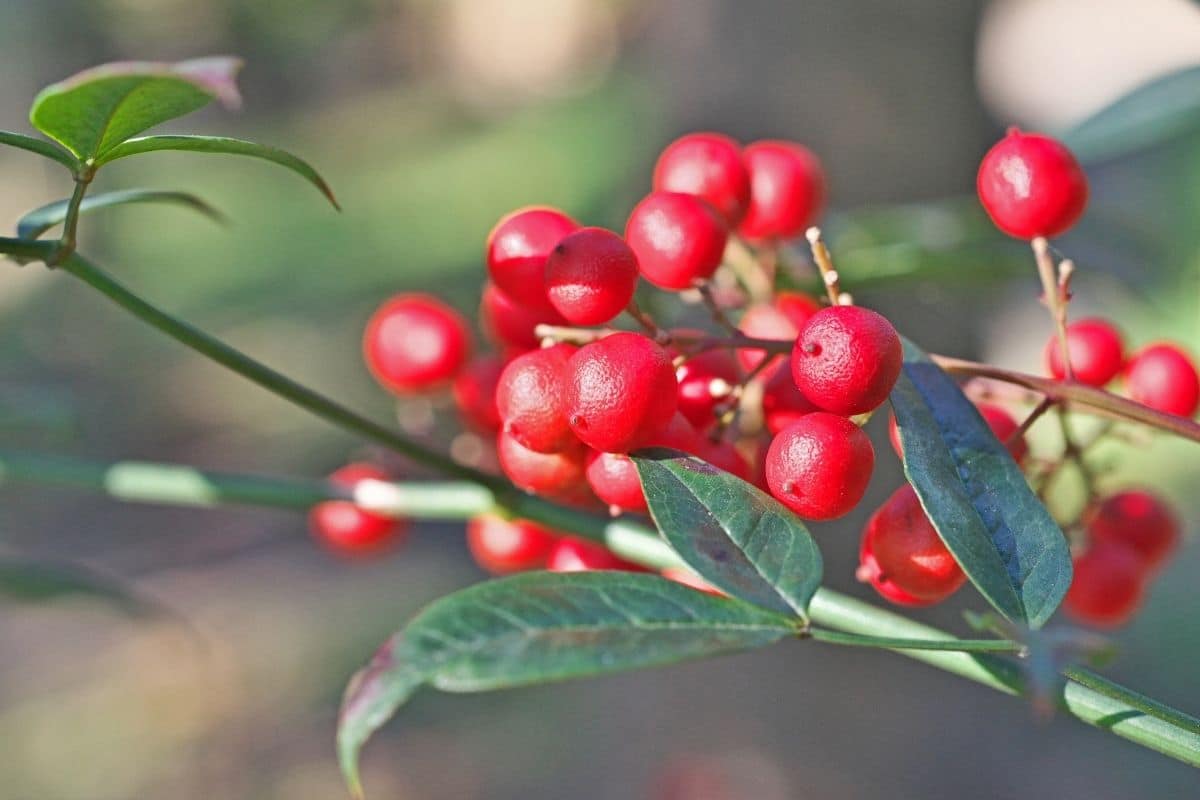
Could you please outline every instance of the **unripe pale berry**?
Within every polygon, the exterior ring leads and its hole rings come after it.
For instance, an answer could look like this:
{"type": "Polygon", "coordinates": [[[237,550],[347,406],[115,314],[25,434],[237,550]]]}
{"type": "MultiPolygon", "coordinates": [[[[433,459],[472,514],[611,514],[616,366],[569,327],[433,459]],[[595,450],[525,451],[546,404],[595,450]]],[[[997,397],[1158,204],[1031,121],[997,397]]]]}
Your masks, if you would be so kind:
{"type": "Polygon", "coordinates": [[[1124,490],[1105,498],[1086,517],[1086,528],[1092,542],[1096,544],[1114,544],[1123,546],[1139,555],[1148,569],[1160,567],[1176,547],[1180,538],[1179,521],[1166,501],[1149,492],[1141,490],[1124,490]]]}
{"type": "Polygon", "coordinates": [[[505,367],[497,387],[495,401],[505,431],[524,447],[542,453],[553,453],[579,444],[568,424],[565,392],[568,360],[577,350],[570,344],[560,343],[547,348],[531,351],[515,358],[505,367]]]}
{"type": "MultiPolygon", "coordinates": [[[[1101,319],[1081,319],[1070,324],[1067,329],[1067,341],[1071,364],[1075,379],[1090,386],[1103,387],[1119,374],[1124,364],[1124,349],[1120,333],[1111,323],[1101,319]]],[[[1062,380],[1066,375],[1062,358],[1062,349],[1057,336],[1052,336],[1045,346],[1045,359],[1047,370],[1054,378],[1062,380]]]]}
{"type": "Polygon", "coordinates": [[[800,517],[812,520],[834,519],[847,513],[861,500],[870,479],[874,464],[874,453],[869,439],[861,429],[844,417],[824,412],[815,412],[801,418],[775,436],[768,449],[765,461],[766,482],[771,493],[800,517]]]}
{"type": "Polygon", "coordinates": [[[565,325],[567,321],[551,306],[535,308],[522,305],[489,282],[483,289],[479,311],[483,329],[499,345],[509,350],[523,351],[536,348],[540,341],[535,331],[538,324],[565,325]]]}
{"type": "Polygon", "coordinates": [[[572,572],[596,570],[616,570],[641,572],[646,571],[641,566],[621,559],[599,544],[572,537],[563,537],[555,545],[548,559],[547,569],[554,572],[572,572]]]}
{"type": "Polygon", "coordinates": [[[574,495],[584,484],[586,449],[580,446],[567,448],[557,453],[540,453],[526,448],[502,430],[497,436],[497,454],[502,471],[515,485],[529,492],[548,495],[574,495]]]}
{"type": "Polygon", "coordinates": [[[1171,344],[1162,343],[1146,347],[1130,358],[1125,375],[1127,390],[1132,399],[1142,404],[1166,413],[1192,418],[1200,404],[1200,377],[1192,360],[1179,348],[1171,344]]]}
{"type": "Polygon", "coordinates": [[[1012,128],[1006,136],[989,150],[981,162],[977,177],[977,192],[982,205],[999,229],[1015,238],[1030,239],[1039,236],[1054,237],[1068,230],[1084,212],[1088,197],[1087,178],[1073,154],[1058,140],[1039,134],[1028,134],[1012,128]]]}
{"type": "Polygon", "coordinates": [[[496,390],[505,361],[494,355],[486,354],[473,358],[460,372],[452,385],[452,393],[461,418],[466,426],[482,432],[495,433],[502,425],[496,402],[496,390]]]}
{"type": "Polygon", "coordinates": [[[623,332],[614,334],[580,348],[568,362],[566,392],[568,421],[577,438],[593,448],[605,452],[627,452],[648,442],[667,425],[676,412],[678,386],[670,356],[661,346],[639,334],[623,332]]]}
{"type": "Polygon", "coordinates": [[[470,518],[467,527],[467,545],[473,557],[480,567],[493,574],[503,574],[545,567],[558,537],[555,533],[531,521],[522,519],[506,519],[490,513],[470,518]]]}
{"type": "Polygon", "coordinates": [[[676,376],[678,383],[678,409],[698,430],[704,430],[716,421],[715,409],[718,405],[727,401],[730,393],[740,379],[739,368],[731,351],[723,349],[715,349],[700,353],[689,358],[676,368],[676,376]]]}
{"type": "Polygon", "coordinates": [[[486,247],[486,264],[491,279],[500,289],[523,306],[545,309],[549,302],[546,295],[545,268],[547,257],[560,241],[579,227],[577,223],[561,211],[545,207],[529,207],[514,211],[502,218],[488,235],[486,247]]]}
{"type": "Polygon", "coordinates": [[[859,578],[869,581],[884,597],[906,605],[927,605],[943,600],[964,584],[966,576],[940,538],[922,507],[911,485],[905,484],[893,494],[872,516],[865,527],[860,552],[859,578]]]}
{"type": "Polygon", "coordinates": [[[747,212],[738,228],[738,233],[747,239],[759,241],[794,237],[813,224],[823,207],[825,196],[825,178],[820,162],[808,149],[794,142],[768,140],[752,143],[743,150],[743,158],[750,175],[751,197],[747,212]]]}
{"type": "MultiPolygon", "coordinates": [[[[1015,461],[1021,464],[1028,453],[1028,444],[1024,435],[1010,442],[1014,433],[1018,430],[1019,424],[1005,408],[988,403],[980,402],[975,404],[978,411],[997,439],[1005,445],[1015,461]]],[[[889,414],[889,441],[898,457],[903,458],[902,449],[898,425],[894,414],[889,414]]]]}
{"type": "Polygon", "coordinates": [[[762,395],[762,408],[764,421],[769,432],[775,434],[808,414],[822,410],[814,404],[797,388],[789,369],[775,369],[764,383],[762,395]]]}
{"type": "Polygon", "coordinates": [[[902,348],[898,333],[888,320],[876,312],[857,306],[835,306],[823,309],[812,316],[801,330],[792,354],[792,374],[797,386],[810,401],[826,411],[847,416],[865,413],[874,409],[884,401],[898,378],[902,365],[902,348]]]}
{"type": "Polygon", "coordinates": [[[392,392],[402,394],[435,388],[451,380],[467,360],[471,347],[471,339],[467,323],[457,311],[431,296],[422,294],[402,294],[389,299],[371,317],[365,329],[363,347],[365,362],[377,381],[392,392]]]}
{"type": "Polygon", "coordinates": [[[570,234],[557,244],[546,261],[545,281],[548,298],[557,311],[573,325],[596,325],[607,323],[623,311],[633,298],[638,276],[638,261],[632,250],[620,236],[602,228],[588,227],[570,234]]]}
{"type": "Polygon", "coordinates": [[[727,240],[726,224],[717,211],[705,201],[689,194],[656,191],[644,198],[632,211],[626,226],[626,240],[636,255],[641,274],[651,283],[663,289],[675,290],[686,289],[710,277],[721,263],[727,240]]]}
{"type": "Polygon", "coordinates": [[[1131,617],[1140,604],[1144,593],[1146,578],[1145,568],[1141,558],[1133,551],[1126,547],[1109,543],[1095,543],[1075,560],[1073,580],[1063,600],[1063,607],[1069,616],[1082,623],[1099,628],[1111,628],[1121,625],[1131,617]]]}
{"type": "MultiPolygon", "coordinates": [[[[630,457],[621,453],[607,453],[592,451],[588,456],[586,474],[588,483],[595,495],[612,509],[633,512],[646,512],[648,508],[636,467],[630,457]]],[[[693,454],[699,454],[706,442],[683,416],[677,413],[663,430],[653,436],[646,446],[670,448],[693,454]]]]}
{"type": "MultiPolygon", "coordinates": [[[[310,528],[318,541],[335,553],[346,556],[369,556],[400,542],[407,531],[408,521],[385,516],[365,510],[349,500],[334,500],[317,503],[309,513],[310,528]]],[[[389,475],[373,464],[353,463],[340,468],[329,476],[330,482],[351,490],[364,480],[388,481],[389,475]]]]}
{"type": "Polygon", "coordinates": [[[661,154],[654,169],[653,186],[654,191],[678,192],[698,196],[712,205],[725,219],[729,225],[736,225],[744,215],[750,199],[749,175],[742,158],[740,145],[730,137],[715,133],[692,133],[675,140],[661,154]]]}

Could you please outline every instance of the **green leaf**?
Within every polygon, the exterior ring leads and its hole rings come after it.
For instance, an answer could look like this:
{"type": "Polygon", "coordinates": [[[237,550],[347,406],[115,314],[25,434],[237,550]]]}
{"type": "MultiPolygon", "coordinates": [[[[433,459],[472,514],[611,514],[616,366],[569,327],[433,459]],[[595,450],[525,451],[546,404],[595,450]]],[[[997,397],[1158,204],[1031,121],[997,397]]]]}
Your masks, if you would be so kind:
{"type": "Polygon", "coordinates": [[[933,525],[966,574],[996,610],[1009,619],[1037,629],[1053,614],[1071,582],[1072,570],[1069,549],[1062,531],[1029,487],[1022,472],[957,385],[914,344],[905,340],[904,368],[890,397],[903,445],[905,471],[933,525]]]}
{"type": "Polygon", "coordinates": [[[361,794],[357,766],[360,747],[424,683],[448,692],[475,692],[612,673],[764,646],[797,632],[796,621],[735,600],[711,596],[655,575],[616,572],[558,573],[536,572],[478,584],[435,601],[392,638],[350,682],[339,714],[338,747],[342,769],[355,795],[361,794]]]}
{"type": "Polygon", "coordinates": [[[649,450],[636,453],[634,458],[653,519],[662,534],[682,559],[703,578],[728,594],[774,611],[806,617],[808,604],[820,584],[823,569],[820,552],[806,528],[794,514],[767,493],[694,457],[668,450],[649,450]]]}
{"type": "Polygon", "coordinates": [[[1065,132],[1062,138],[1081,160],[1092,161],[1107,159],[1156,145],[1178,136],[1200,129],[1200,66],[1193,66],[1146,82],[1065,132]]]}
{"type": "Polygon", "coordinates": [[[54,143],[14,132],[0,130],[0,143],[35,153],[56,161],[65,166],[73,173],[77,171],[79,164],[76,158],[70,153],[54,143]]]}
{"type": "Polygon", "coordinates": [[[186,135],[158,135],[132,139],[115,147],[99,160],[100,164],[108,163],[117,159],[142,153],[160,151],[179,151],[247,156],[266,160],[292,170],[316,187],[336,208],[340,208],[329,186],[311,165],[299,158],[283,150],[265,145],[229,137],[186,135]]]}
{"type": "Polygon", "coordinates": [[[118,582],[76,565],[57,564],[0,559],[0,599],[29,603],[41,603],[71,598],[100,600],[116,610],[133,617],[155,617],[169,615],[163,608],[142,598],[118,582]]]}
{"type": "Polygon", "coordinates": [[[63,145],[83,161],[95,161],[118,144],[152,127],[192,112],[217,99],[230,108],[241,104],[235,81],[242,62],[236,58],[212,57],[175,63],[141,62],[119,62],[91,68],[46,88],[36,97],[30,112],[30,120],[35,128],[63,145]]]}
{"type": "MultiPolygon", "coordinates": [[[[140,189],[130,189],[88,196],[81,203],[79,212],[84,213],[113,206],[141,203],[166,203],[180,205],[194,210],[218,222],[225,222],[226,218],[220,212],[204,201],[192,194],[183,192],[140,189]]],[[[70,200],[60,200],[30,211],[19,220],[17,229],[19,239],[36,239],[52,227],[63,222],[70,200]]]]}

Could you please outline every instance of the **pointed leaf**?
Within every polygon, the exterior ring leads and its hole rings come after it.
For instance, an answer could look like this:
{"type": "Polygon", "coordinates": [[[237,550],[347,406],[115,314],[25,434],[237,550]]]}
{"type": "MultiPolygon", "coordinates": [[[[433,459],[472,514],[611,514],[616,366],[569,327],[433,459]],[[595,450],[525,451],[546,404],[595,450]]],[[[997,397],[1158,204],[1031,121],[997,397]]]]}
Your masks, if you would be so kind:
{"type": "Polygon", "coordinates": [[[806,617],[808,604],[821,582],[823,566],[820,552],[805,526],[793,513],[768,494],[729,473],[723,472],[699,459],[675,451],[647,450],[633,455],[652,516],[662,535],[690,567],[706,580],[728,594],[778,612],[806,617]]]}
{"type": "Polygon", "coordinates": [[[7,145],[35,153],[56,161],[65,166],[74,173],[79,165],[74,156],[54,143],[41,139],[13,132],[0,130],[0,144],[7,145]]]}
{"type": "MultiPolygon", "coordinates": [[[[217,210],[196,196],[186,192],[137,189],[131,189],[86,196],[80,206],[80,212],[84,213],[113,206],[141,203],[170,203],[190,208],[218,222],[226,222],[225,217],[217,210]]],[[[24,215],[18,222],[18,237],[22,239],[36,239],[51,228],[64,221],[69,201],[60,200],[35,209],[24,215]]]]}
{"type": "Polygon", "coordinates": [[[127,156],[156,151],[179,151],[247,156],[266,160],[292,170],[316,187],[336,208],[340,208],[329,186],[310,164],[284,150],[236,138],[193,135],[158,135],[131,139],[115,147],[100,159],[99,164],[107,163],[127,156]]]}
{"type": "Polygon", "coordinates": [[[70,598],[99,600],[132,617],[153,617],[171,614],[159,606],[139,596],[118,582],[76,565],[0,559],[0,599],[29,603],[41,603],[70,598]]]}
{"type": "Polygon", "coordinates": [[[241,104],[235,81],[242,62],[236,58],[212,57],[175,63],[141,62],[119,62],[91,68],[44,89],[36,98],[30,112],[30,119],[35,128],[63,145],[83,161],[96,160],[116,145],[152,127],[192,112],[217,99],[230,108],[241,104]]]}
{"type": "Polygon", "coordinates": [[[1038,628],[1053,614],[1070,584],[1072,572],[1070,553],[1062,531],[1028,485],[1020,469],[955,382],[906,339],[904,367],[891,396],[904,453],[904,469],[935,529],[964,571],[993,607],[1008,619],[1038,628]]]}
{"type": "Polygon", "coordinates": [[[482,583],[437,600],[388,641],[348,687],[339,718],[338,745],[341,766],[352,789],[359,794],[357,763],[360,747],[422,684],[452,692],[475,692],[631,670],[763,646],[797,632],[796,621],[735,600],[711,596],[654,575],[616,572],[562,573],[537,572],[482,583]]]}

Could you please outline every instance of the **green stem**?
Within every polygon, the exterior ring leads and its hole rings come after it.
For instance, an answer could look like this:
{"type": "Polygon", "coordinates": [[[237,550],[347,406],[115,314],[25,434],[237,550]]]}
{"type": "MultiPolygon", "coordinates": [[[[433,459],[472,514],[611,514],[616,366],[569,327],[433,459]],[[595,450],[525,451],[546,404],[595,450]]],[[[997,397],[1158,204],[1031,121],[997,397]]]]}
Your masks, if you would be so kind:
{"type": "Polygon", "coordinates": [[[19,258],[44,261],[52,257],[58,246],[57,242],[41,241],[34,241],[4,237],[0,237],[0,254],[5,254],[19,258]]]}
{"type": "Polygon", "coordinates": [[[74,252],[77,242],[77,228],[81,205],[92,180],[94,176],[94,168],[88,167],[75,176],[75,187],[67,207],[63,223],[63,231],[59,243],[60,248],[56,258],[67,258],[74,252]]]}
{"type": "Polygon", "coordinates": [[[1001,639],[984,639],[974,640],[950,638],[946,639],[902,638],[872,636],[815,628],[810,628],[804,634],[809,638],[823,642],[848,646],[879,648],[900,651],[922,650],[935,651],[980,652],[1018,654],[1024,652],[1024,647],[1018,643],[1001,639]]]}

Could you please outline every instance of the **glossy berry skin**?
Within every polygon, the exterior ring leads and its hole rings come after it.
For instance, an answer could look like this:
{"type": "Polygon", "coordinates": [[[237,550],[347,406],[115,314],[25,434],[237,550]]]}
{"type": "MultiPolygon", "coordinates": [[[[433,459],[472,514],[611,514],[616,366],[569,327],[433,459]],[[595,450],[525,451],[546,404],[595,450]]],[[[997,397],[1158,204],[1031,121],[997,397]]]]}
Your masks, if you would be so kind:
{"type": "MultiPolygon", "coordinates": [[[[1028,444],[1024,436],[1009,443],[1010,438],[1019,429],[1019,424],[1005,408],[988,403],[976,403],[976,408],[995,436],[1002,443],[1006,443],[1008,451],[1016,462],[1021,463],[1028,454],[1028,444]]],[[[898,425],[894,414],[889,414],[889,440],[897,456],[903,458],[902,447],[898,425]]]]}
{"type": "Polygon", "coordinates": [[[938,535],[923,509],[912,486],[905,483],[872,516],[865,527],[860,552],[859,578],[867,580],[885,597],[905,605],[926,605],[942,601],[963,585],[967,577],[938,535]]]}
{"type": "Polygon", "coordinates": [[[547,569],[554,572],[572,572],[598,570],[614,570],[644,572],[644,568],[620,558],[598,544],[573,537],[563,537],[555,545],[548,559],[547,569]]]}
{"type": "Polygon", "coordinates": [[[380,307],[369,320],[364,333],[363,348],[365,361],[372,374],[381,385],[396,394],[404,394],[436,388],[451,380],[465,363],[470,354],[471,339],[467,322],[457,311],[431,296],[422,294],[402,294],[391,298],[380,307]]]}
{"type": "MultiPolygon", "coordinates": [[[[1067,343],[1075,379],[1090,386],[1103,387],[1119,374],[1124,364],[1124,348],[1120,332],[1110,323],[1104,320],[1088,318],[1079,320],[1070,324],[1067,329],[1067,343]]],[[[1052,336],[1046,344],[1044,356],[1047,370],[1050,375],[1059,380],[1066,378],[1058,336],[1052,336]]]]}
{"type": "Polygon", "coordinates": [[[1192,418],[1200,404],[1200,377],[1192,360],[1178,347],[1165,343],[1148,346],[1137,353],[1130,359],[1126,369],[1125,377],[1128,394],[1135,401],[1163,412],[1192,418]]]}
{"type": "Polygon", "coordinates": [[[571,358],[567,365],[566,399],[568,421],[577,438],[594,449],[604,452],[627,452],[648,442],[667,425],[676,412],[678,386],[670,355],[660,346],[641,334],[621,332],[611,335],[581,348],[571,358]]]}
{"type": "Polygon", "coordinates": [[[547,563],[551,552],[558,539],[557,535],[542,526],[525,519],[507,519],[491,514],[484,514],[470,519],[467,525],[467,545],[474,559],[485,571],[499,575],[528,570],[543,568],[547,563]]]}
{"type": "Polygon", "coordinates": [[[623,311],[633,298],[639,273],[637,258],[621,236],[601,228],[587,227],[570,234],[557,244],[546,261],[545,276],[547,297],[556,310],[573,325],[597,325],[607,323],[623,311]]]}
{"type": "Polygon", "coordinates": [[[729,137],[715,133],[692,133],[675,140],[660,155],[653,172],[653,190],[658,191],[677,192],[697,196],[705,200],[721,214],[729,225],[736,225],[745,214],[750,198],[749,174],[743,162],[740,145],[729,137]]]}
{"type": "Polygon", "coordinates": [[[1018,239],[1031,239],[1038,236],[1054,237],[1068,230],[1084,212],[1088,198],[1088,184],[1086,176],[1072,153],[1060,142],[1044,135],[1024,133],[1014,128],[983,157],[977,176],[977,192],[983,207],[1000,230],[1018,239]]]}
{"type": "Polygon", "coordinates": [[[500,429],[501,421],[496,402],[496,391],[500,376],[504,368],[504,359],[486,353],[471,360],[459,373],[452,386],[452,393],[461,418],[466,426],[481,432],[494,433],[500,429]]]}
{"type": "Polygon", "coordinates": [[[573,446],[578,448],[578,443],[568,424],[565,392],[567,363],[576,350],[571,344],[560,343],[544,349],[534,350],[514,358],[504,369],[496,390],[495,401],[505,432],[526,448],[541,453],[554,453],[573,446]]]}
{"type": "Polygon", "coordinates": [[[716,422],[715,407],[728,400],[730,392],[740,379],[740,369],[730,350],[716,349],[700,353],[683,362],[676,370],[678,385],[678,409],[699,431],[707,428],[716,422]]]}
{"type": "Polygon", "coordinates": [[[555,496],[576,494],[584,483],[586,449],[581,447],[568,448],[558,453],[540,453],[526,448],[502,430],[497,436],[497,453],[502,472],[518,487],[532,493],[555,496]]]}
{"type": "Polygon", "coordinates": [[[788,369],[775,369],[763,385],[762,408],[765,425],[770,433],[776,434],[808,414],[822,410],[813,404],[796,386],[788,369]]]}
{"type": "Polygon", "coordinates": [[[860,501],[867,488],[874,466],[874,452],[869,439],[863,431],[844,417],[823,412],[815,412],[805,416],[775,436],[768,449],[765,461],[766,482],[770,492],[799,516],[811,520],[829,520],[845,515],[860,501]]]}
{"type": "Polygon", "coordinates": [[[1123,546],[1096,543],[1075,560],[1073,580],[1063,600],[1063,608],[1070,617],[1081,623],[1100,628],[1114,628],[1126,622],[1140,605],[1145,590],[1146,574],[1142,560],[1135,552],[1123,546]]]}
{"type": "Polygon", "coordinates": [[[768,140],[752,143],[743,150],[743,158],[750,175],[751,197],[747,212],[738,228],[738,233],[745,238],[756,241],[793,238],[815,222],[823,207],[825,198],[825,179],[821,163],[808,149],[794,142],[768,140]]]}
{"type": "Polygon", "coordinates": [[[727,227],[719,213],[705,201],[687,193],[652,192],[633,209],[627,223],[625,237],[636,256],[642,276],[659,288],[674,290],[686,289],[710,277],[721,263],[727,240],[727,227]]]}
{"type": "Polygon", "coordinates": [[[523,351],[536,348],[540,341],[535,331],[538,324],[565,325],[567,321],[549,304],[542,308],[524,306],[490,283],[483,288],[479,313],[484,331],[500,346],[508,350],[523,351]]]}
{"type": "MultiPolygon", "coordinates": [[[[400,542],[407,529],[407,521],[384,516],[364,510],[349,500],[333,500],[319,503],[312,508],[309,515],[310,527],[315,537],[331,551],[344,556],[370,556],[400,542]]],[[[329,476],[330,482],[350,490],[363,480],[388,481],[389,475],[372,464],[353,463],[339,469],[329,476]]]]}
{"type": "MultiPolygon", "coordinates": [[[[780,292],[773,303],[760,303],[750,306],[739,321],[738,328],[746,336],[754,338],[780,340],[794,340],[798,335],[800,329],[821,307],[817,301],[807,295],[793,292],[780,292]]],[[[766,355],[760,350],[746,348],[737,350],[738,361],[747,372],[753,370],[766,355]]],[[[766,370],[774,370],[775,366],[769,366],[766,370]]]]}
{"type": "Polygon", "coordinates": [[[544,207],[529,207],[516,210],[502,218],[488,235],[486,247],[486,264],[491,279],[499,288],[521,305],[535,309],[547,307],[545,272],[547,257],[560,241],[580,226],[560,210],[544,207]]]}
{"type": "Polygon", "coordinates": [[[1123,546],[1139,555],[1148,569],[1160,568],[1176,547],[1180,538],[1180,524],[1172,510],[1164,500],[1149,492],[1141,490],[1125,490],[1105,498],[1086,517],[1086,528],[1091,541],[1096,545],[1107,544],[1123,546]]]}
{"type": "Polygon", "coordinates": [[[823,309],[812,316],[801,330],[792,353],[792,374],[798,388],[814,404],[829,412],[849,416],[871,411],[884,401],[898,378],[902,364],[902,348],[898,333],[888,320],[876,312],[857,306],[836,306],[823,309]]]}
{"type": "MultiPolygon", "coordinates": [[[[593,451],[588,455],[586,474],[587,481],[594,494],[612,509],[630,512],[647,512],[648,508],[636,467],[627,455],[619,453],[605,453],[593,451]]],[[[666,447],[697,455],[707,443],[681,414],[677,413],[663,430],[652,437],[647,446],[666,447]]]]}

